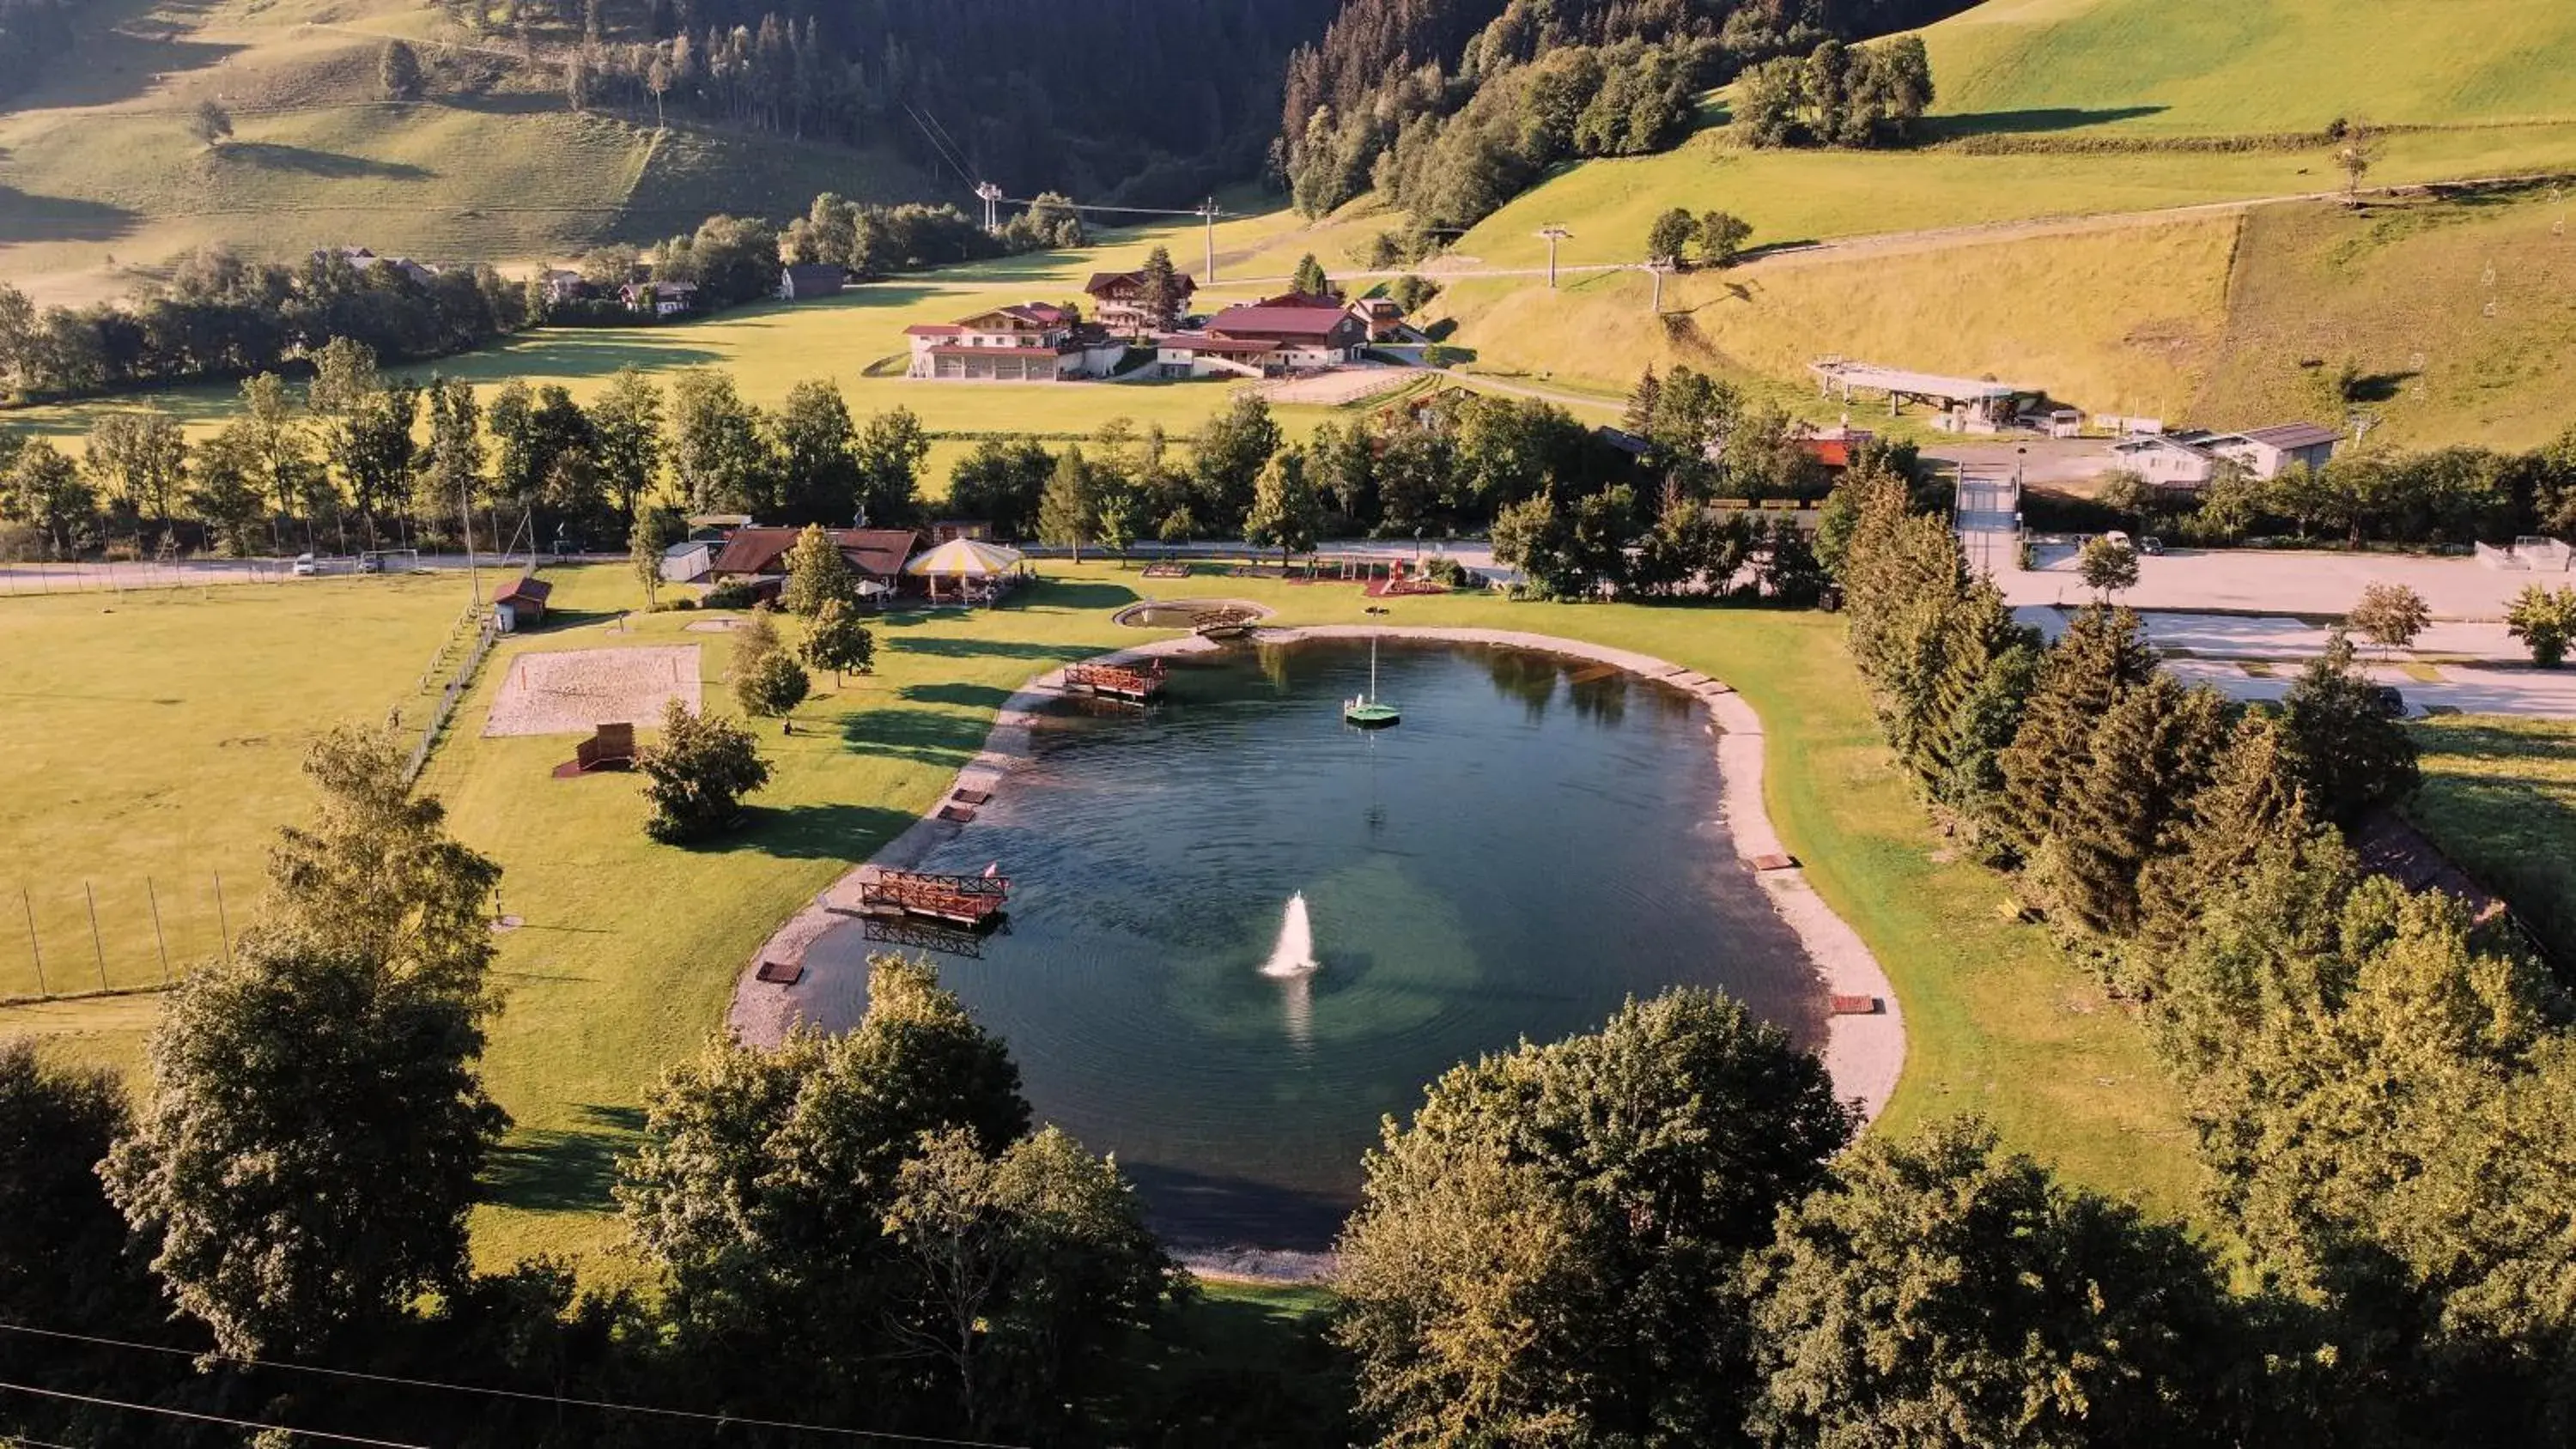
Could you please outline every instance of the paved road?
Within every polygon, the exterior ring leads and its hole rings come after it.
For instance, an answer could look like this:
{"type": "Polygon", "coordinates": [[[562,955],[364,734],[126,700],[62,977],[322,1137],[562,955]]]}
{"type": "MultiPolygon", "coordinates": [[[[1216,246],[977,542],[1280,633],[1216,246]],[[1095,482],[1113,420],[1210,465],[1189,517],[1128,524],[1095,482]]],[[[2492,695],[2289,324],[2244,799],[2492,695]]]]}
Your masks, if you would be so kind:
{"type": "MultiPolygon", "coordinates": [[[[142,562],[96,563],[0,564],[0,595],[176,589],[253,584],[283,584],[311,582],[293,575],[289,559],[199,559],[164,563],[142,562]]],[[[428,571],[463,571],[468,565],[463,554],[422,554],[415,568],[428,571]]],[[[354,558],[337,557],[320,559],[324,577],[357,575],[357,564],[354,558]]],[[[525,554],[506,564],[490,555],[477,555],[475,565],[485,572],[515,571],[525,566],[525,554]]],[[[565,562],[598,562],[623,560],[624,554],[569,555],[565,562]]]]}
{"type": "MultiPolygon", "coordinates": [[[[2500,621],[2511,598],[2530,582],[2576,583],[2576,575],[2517,572],[2490,568],[2472,559],[2328,551],[2178,550],[2140,560],[2140,584],[2122,594],[2120,602],[2136,608],[2185,612],[2217,610],[2276,615],[2341,615],[2356,603],[2365,586],[2378,581],[2405,584],[2421,595],[2437,620],[2500,621]]],[[[2041,547],[2036,570],[1997,571],[1995,578],[2013,604],[2080,604],[2091,597],[2075,572],[2075,549],[2064,546],[2041,547]]]]}
{"type": "MultiPolygon", "coordinates": [[[[2434,707],[2469,713],[2576,718],[2576,671],[2542,671],[2528,666],[2528,657],[2498,624],[2454,623],[2433,625],[2410,651],[2384,651],[2364,646],[2364,673],[2375,682],[2398,687],[2416,716],[2434,707]],[[2420,679],[2408,666],[2435,672],[2437,679],[2420,679]]],[[[2323,652],[2330,632],[2324,627],[2293,618],[2145,612],[2141,617],[2152,644],[2189,656],[2169,659],[2166,668],[2187,683],[2207,684],[2236,700],[2278,701],[2287,693],[2300,666],[2323,652]]],[[[2053,606],[2016,607],[2016,617],[2052,638],[2064,632],[2069,615],[2053,606]]]]}

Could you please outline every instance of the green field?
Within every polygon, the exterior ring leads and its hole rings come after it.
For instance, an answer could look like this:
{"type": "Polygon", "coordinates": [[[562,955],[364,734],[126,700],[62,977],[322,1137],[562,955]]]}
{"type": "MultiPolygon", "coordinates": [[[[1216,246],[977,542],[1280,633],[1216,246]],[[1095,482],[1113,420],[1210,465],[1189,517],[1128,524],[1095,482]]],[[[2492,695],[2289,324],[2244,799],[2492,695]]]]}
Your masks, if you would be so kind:
{"type": "Polygon", "coordinates": [[[161,980],[162,946],[176,963],[222,949],[216,876],[235,929],[261,882],[266,841],[306,798],[297,767],[310,740],[340,720],[380,721],[396,705],[419,715],[418,678],[468,602],[461,576],[391,580],[313,580],[180,591],[0,598],[0,656],[10,660],[10,681],[0,697],[0,756],[11,763],[12,787],[0,797],[0,997],[33,994],[40,983],[26,923],[32,913],[46,980],[57,990],[144,986],[161,980]],[[101,930],[94,944],[88,922],[93,898],[101,930]]]}
{"type": "MultiPolygon", "coordinates": [[[[892,618],[881,631],[880,670],[804,707],[797,736],[763,738],[778,773],[745,834],[704,851],[656,847],[641,835],[644,808],[630,780],[551,781],[568,739],[480,737],[490,691],[519,651],[722,640],[681,630],[688,613],[639,617],[631,634],[604,627],[609,614],[636,601],[632,579],[614,567],[561,573],[562,626],[505,644],[425,777],[463,838],[504,864],[504,908],[527,924],[503,939],[500,974],[507,997],[485,1068],[495,1094],[520,1124],[477,1221],[481,1255],[498,1263],[538,1250],[591,1251],[610,1241],[604,1187],[650,1076],[718,1028],[736,973],[772,929],[851,862],[864,858],[941,794],[1013,687],[1055,662],[1135,639],[1108,615],[1149,587],[1136,573],[1095,565],[1065,570],[1013,610],[892,618]]],[[[2141,1197],[2169,1215],[2190,1211],[2199,1180],[2174,1097],[2135,1026],[2034,930],[2008,922],[2005,884],[1980,868],[1947,861],[1881,743],[1832,616],[1510,604],[1481,596],[1405,601],[1410,621],[1548,631],[1653,653],[1728,678],[1764,714],[1773,758],[1766,788],[1778,826],[1822,892],[1879,951],[1908,1013],[1912,1051],[1891,1124],[1972,1108],[2079,1180],[2141,1197]]],[[[232,699],[122,714],[78,738],[112,731],[129,758],[115,798],[46,811],[38,859],[78,860],[137,845],[117,823],[212,751],[204,709],[267,713],[311,730],[338,718],[373,719],[410,684],[391,668],[376,699],[353,687],[326,713],[286,673],[238,671],[232,699]]],[[[53,626],[30,635],[41,669],[130,677],[166,653],[215,648],[242,607],[220,599],[168,601],[171,630],[146,654],[53,626]]],[[[127,999],[0,1011],[0,1031],[38,1030],[79,1056],[131,1064],[149,1007],[127,999]]],[[[1275,605],[1290,622],[1361,622],[1365,600],[1357,590],[1208,577],[1151,584],[1158,594],[1246,595],[1275,605]]],[[[295,813],[291,755],[274,754],[258,776],[238,779],[236,858],[252,870],[252,842],[295,813]]],[[[422,600],[422,628],[433,637],[445,601],[422,600]]],[[[720,678],[723,650],[705,653],[702,674],[720,678]]]]}
{"type": "Polygon", "coordinates": [[[2407,812],[2436,843],[2481,883],[2506,895],[2563,968],[2576,961],[2576,726],[2564,721],[2456,715],[2426,720],[2414,732],[2423,753],[2424,787],[2407,812]]]}

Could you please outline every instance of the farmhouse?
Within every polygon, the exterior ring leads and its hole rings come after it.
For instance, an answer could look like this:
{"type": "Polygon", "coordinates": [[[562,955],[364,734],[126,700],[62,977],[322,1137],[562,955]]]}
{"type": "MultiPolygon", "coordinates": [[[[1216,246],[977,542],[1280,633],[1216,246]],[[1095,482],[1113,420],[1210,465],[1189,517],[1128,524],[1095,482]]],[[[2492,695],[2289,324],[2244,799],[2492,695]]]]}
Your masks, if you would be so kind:
{"type": "Polygon", "coordinates": [[[634,282],[621,288],[620,299],[630,311],[649,312],[658,317],[668,317],[684,313],[694,308],[697,289],[694,283],[634,282]]]}
{"type": "Polygon", "coordinates": [[[579,272],[565,269],[549,268],[539,273],[538,278],[546,304],[557,306],[588,299],[593,295],[593,287],[579,272]]]}
{"type": "Polygon", "coordinates": [[[2222,434],[2190,431],[2130,438],[2112,445],[2119,467],[2136,473],[2155,486],[2194,491],[2212,481],[2222,465],[2234,463],[2255,479],[2268,481],[2294,468],[2323,468],[2341,440],[2340,432],[2320,425],[2295,423],[2222,434]]]}
{"type": "Polygon", "coordinates": [[[795,264],[783,267],[775,294],[780,301],[799,301],[838,295],[844,288],[847,274],[842,267],[830,264],[795,264]]]}
{"type": "Polygon", "coordinates": [[[912,355],[907,376],[918,379],[1030,382],[1058,381],[1107,374],[1124,357],[1125,347],[1097,327],[1084,327],[1077,312],[1053,303],[1029,302],[1001,307],[947,324],[923,324],[906,328],[912,355]]]}
{"type": "MultiPolygon", "coordinates": [[[[788,527],[746,527],[735,530],[708,570],[719,581],[748,581],[759,587],[775,588],[787,574],[786,558],[802,530],[788,527]]],[[[826,531],[861,584],[876,586],[864,592],[891,593],[900,581],[903,567],[920,546],[919,536],[910,529],[845,529],[826,531]]]]}
{"type": "Polygon", "coordinates": [[[1404,309],[1390,297],[1364,298],[1354,307],[1366,325],[1368,340],[1372,343],[1387,343],[1404,340],[1404,309]]]}
{"type": "MultiPolygon", "coordinates": [[[[1168,322],[1148,309],[1145,297],[1146,273],[1139,270],[1119,273],[1094,273],[1086,284],[1085,293],[1093,299],[1093,317],[1108,330],[1121,336],[1144,337],[1168,322]]],[[[1196,289],[1194,279],[1186,273],[1175,274],[1173,304],[1179,312],[1186,312],[1196,289]]]]}
{"type": "Polygon", "coordinates": [[[1158,368],[1165,377],[1262,376],[1332,367],[1355,359],[1366,339],[1368,326],[1344,306],[1321,299],[1291,296],[1229,309],[1210,319],[1202,331],[1169,333],[1155,338],[1158,368]]]}

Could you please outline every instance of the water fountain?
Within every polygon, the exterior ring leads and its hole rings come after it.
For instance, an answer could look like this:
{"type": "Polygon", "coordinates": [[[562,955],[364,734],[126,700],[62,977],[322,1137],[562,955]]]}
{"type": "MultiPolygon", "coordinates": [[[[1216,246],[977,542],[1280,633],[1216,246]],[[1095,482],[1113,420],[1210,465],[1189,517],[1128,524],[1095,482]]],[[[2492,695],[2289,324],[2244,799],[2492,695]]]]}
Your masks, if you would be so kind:
{"type": "Polygon", "coordinates": [[[1301,891],[1292,894],[1286,906],[1281,931],[1271,957],[1261,969],[1263,975],[1282,979],[1306,977],[1319,969],[1320,963],[1314,955],[1311,925],[1307,906],[1301,891]]]}

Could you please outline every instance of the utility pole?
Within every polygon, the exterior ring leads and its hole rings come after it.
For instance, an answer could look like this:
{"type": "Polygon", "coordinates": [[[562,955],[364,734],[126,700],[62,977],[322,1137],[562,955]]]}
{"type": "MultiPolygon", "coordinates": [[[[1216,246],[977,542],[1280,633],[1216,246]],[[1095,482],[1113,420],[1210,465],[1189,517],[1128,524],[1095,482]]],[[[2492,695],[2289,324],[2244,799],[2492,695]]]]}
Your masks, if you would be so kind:
{"type": "Polygon", "coordinates": [[[1205,251],[1204,281],[1209,284],[1217,282],[1217,268],[1214,244],[1214,228],[1218,211],[1212,196],[1205,200],[1201,212],[1204,227],[1205,251]]]}
{"type": "Polygon", "coordinates": [[[988,234],[998,234],[999,228],[998,205],[1004,195],[1002,188],[986,180],[977,186],[975,193],[984,203],[984,226],[988,234]]]}
{"type": "Polygon", "coordinates": [[[1557,265],[1558,245],[1561,240],[1569,238],[1573,234],[1561,225],[1551,224],[1536,233],[1548,242],[1548,286],[1551,291],[1557,288],[1557,265]]]}

